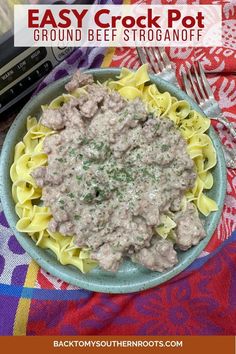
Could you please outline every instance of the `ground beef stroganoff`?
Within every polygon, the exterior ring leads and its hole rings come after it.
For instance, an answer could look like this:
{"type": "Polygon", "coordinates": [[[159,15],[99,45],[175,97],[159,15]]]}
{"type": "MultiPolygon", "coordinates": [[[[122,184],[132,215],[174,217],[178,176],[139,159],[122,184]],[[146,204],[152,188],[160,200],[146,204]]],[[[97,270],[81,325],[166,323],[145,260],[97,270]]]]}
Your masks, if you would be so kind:
{"type": "Polygon", "coordinates": [[[44,205],[49,206],[53,216],[48,227],[52,232],[57,231],[64,235],[72,235],[77,246],[91,249],[91,258],[97,261],[102,268],[109,271],[116,271],[125,257],[130,257],[132,261],[138,263],[151,270],[161,272],[172,267],[178,262],[175,247],[184,250],[198,243],[205,235],[204,229],[194,206],[190,202],[183,211],[180,203],[185,193],[193,187],[196,177],[192,160],[187,153],[185,141],[170,119],[163,117],[159,118],[147,112],[144,104],[139,98],[128,102],[118,93],[93,82],[92,76],[77,72],[66,86],[68,92],[85,85],[86,93],[65,103],[59,109],[46,109],[43,113],[40,123],[56,131],[53,135],[46,137],[43,147],[44,152],[48,155],[48,165],[36,169],[32,174],[38,186],[42,189],[44,205]],[[155,233],[155,227],[160,225],[160,216],[171,211],[175,214],[176,240],[163,239],[155,233]]]}

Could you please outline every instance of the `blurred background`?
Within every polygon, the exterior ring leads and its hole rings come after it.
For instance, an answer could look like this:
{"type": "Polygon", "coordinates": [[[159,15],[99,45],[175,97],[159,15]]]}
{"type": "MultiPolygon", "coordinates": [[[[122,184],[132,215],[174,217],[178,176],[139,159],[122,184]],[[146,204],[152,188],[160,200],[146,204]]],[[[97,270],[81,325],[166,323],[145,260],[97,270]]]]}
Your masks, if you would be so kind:
{"type": "Polygon", "coordinates": [[[32,47],[30,48],[14,47],[14,5],[21,4],[63,4],[67,5],[76,4],[92,4],[93,0],[62,1],[38,0],[0,0],[0,135],[12,122],[16,114],[27,101],[40,82],[60,63],[76,49],[71,47],[52,48],[32,47]]]}

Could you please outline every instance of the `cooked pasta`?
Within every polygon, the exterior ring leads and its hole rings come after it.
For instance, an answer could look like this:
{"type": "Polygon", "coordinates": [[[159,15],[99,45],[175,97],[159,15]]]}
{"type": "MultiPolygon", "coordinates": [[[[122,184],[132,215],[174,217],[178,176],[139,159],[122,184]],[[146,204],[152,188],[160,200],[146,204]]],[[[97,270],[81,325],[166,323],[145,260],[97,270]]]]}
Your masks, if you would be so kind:
{"type": "MultiPolygon", "coordinates": [[[[12,190],[16,213],[19,217],[16,227],[20,232],[28,233],[39,247],[49,249],[56,254],[58,261],[62,264],[72,264],[83,272],[89,272],[97,263],[90,259],[89,249],[80,249],[73,244],[73,237],[69,235],[65,236],[57,232],[51,232],[47,228],[52,216],[49,208],[40,205],[41,190],[36,184],[31,174],[34,169],[47,164],[47,156],[42,150],[44,138],[55,133],[39,123],[35,117],[27,117],[27,132],[22,141],[15,146],[14,164],[11,166],[10,175],[13,183],[12,190]]],[[[212,189],[213,183],[213,177],[210,171],[216,164],[216,154],[211,140],[206,132],[210,125],[210,120],[203,117],[189,106],[188,102],[172,97],[169,92],[160,93],[154,84],[148,84],[149,80],[147,65],[143,65],[135,73],[123,67],[117,80],[108,81],[103,84],[110,88],[117,91],[127,100],[132,100],[138,97],[144,101],[149,112],[154,112],[159,116],[169,117],[177,126],[187,143],[187,150],[196,167],[197,177],[194,188],[187,192],[182,202],[182,209],[186,208],[186,203],[193,202],[197,208],[203,215],[207,216],[213,211],[218,210],[215,202],[204,194],[204,190],[212,189]]],[[[156,232],[163,238],[174,238],[176,224],[171,213],[160,217],[160,223],[156,228],[156,232]]],[[[70,94],[63,94],[55,99],[48,105],[42,106],[42,111],[47,108],[56,109],[73,98],[86,93],[86,87],[76,89],[70,94]]]]}
{"type": "MultiPolygon", "coordinates": [[[[28,233],[39,247],[51,249],[56,255],[58,260],[61,264],[70,264],[75,266],[80,269],[83,273],[87,272],[96,266],[96,262],[90,260],[89,253],[74,246],[72,237],[50,232],[47,228],[49,222],[51,218],[51,213],[48,207],[41,206],[38,202],[41,196],[41,189],[37,187],[34,180],[31,176],[31,172],[35,169],[40,166],[46,165],[47,161],[47,155],[42,152],[42,146],[44,138],[54,132],[37,122],[36,118],[28,117],[27,122],[27,132],[22,141],[17,144],[15,148],[14,162],[10,170],[10,175],[13,183],[12,188],[12,192],[13,198],[16,204],[15,209],[16,213],[19,217],[16,227],[18,231],[28,233]]],[[[50,106],[55,108],[67,99],[66,94],[51,102],[50,106]]]]}

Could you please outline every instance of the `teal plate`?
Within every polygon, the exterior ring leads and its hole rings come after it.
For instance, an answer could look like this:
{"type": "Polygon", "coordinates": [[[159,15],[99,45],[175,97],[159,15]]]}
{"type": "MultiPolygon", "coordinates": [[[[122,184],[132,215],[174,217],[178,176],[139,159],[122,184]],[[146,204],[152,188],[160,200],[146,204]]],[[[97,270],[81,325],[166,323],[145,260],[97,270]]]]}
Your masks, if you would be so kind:
{"type": "MultiPolygon", "coordinates": [[[[205,229],[208,236],[197,245],[185,252],[178,252],[179,263],[170,270],[163,273],[155,272],[150,271],[142,267],[127,260],[115,274],[104,271],[97,267],[88,274],[82,274],[79,270],[72,266],[63,266],[56,259],[55,255],[49,250],[39,249],[27,234],[18,232],[15,227],[19,217],[15,214],[15,205],[12,198],[11,189],[12,185],[9,174],[10,168],[13,162],[14,148],[17,143],[22,139],[26,132],[26,119],[28,115],[39,117],[41,112],[41,105],[49,103],[53,99],[64,92],[64,86],[68,81],[70,77],[66,77],[55,82],[40,92],[37,96],[33,97],[25,107],[21,111],[12,125],[7,135],[2,149],[0,170],[1,196],[4,212],[8,222],[20,244],[37,263],[45,270],[55,276],[67,282],[79,287],[98,292],[113,293],[126,293],[135,292],[150,288],[165,282],[178,274],[188,267],[198,256],[205,247],[211,238],[219,222],[224,202],[226,191],[226,169],[225,162],[220,142],[212,126],[209,130],[209,134],[214,144],[217,154],[218,163],[212,171],[214,179],[214,185],[207,195],[215,200],[219,207],[219,211],[211,213],[209,217],[205,218],[205,229]]],[[[188,101],[192,108],[204,115],[200,108],[182,91],[169,83],[154,76],[151,76],[151,81],[156,84],[158,88],[161,92],[168,91],[171,95],[176,97],[180,100],[184,100],[188,101]]],[[[110,78],[114,78],[120,73],[120,69],[95,69],[86,71],[94,75],[95,79],[102,82],[110,78]]]]}

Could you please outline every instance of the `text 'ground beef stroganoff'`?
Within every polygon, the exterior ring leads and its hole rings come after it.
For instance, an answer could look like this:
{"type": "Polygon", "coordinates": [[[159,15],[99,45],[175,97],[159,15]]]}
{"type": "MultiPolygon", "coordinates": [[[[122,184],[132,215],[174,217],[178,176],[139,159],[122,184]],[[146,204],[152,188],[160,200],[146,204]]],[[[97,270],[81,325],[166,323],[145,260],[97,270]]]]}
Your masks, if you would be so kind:
{"type": "Polygon", "coordinates": [[[178,262],[176,248],[186,250],[205,237],[205,232],[197,211],[191,202],[184,209],[180,205],[185,192],[193,188],[197,176],[194,168],[194,164],[187,152],[186,143],[172,121],[164,117],[159,118],[152,113],[148,113],[142,100],[138,98],[132,101],[125,100],[120,94],[94,82],[92,76],[77,72],[66,86],[66,90],[70,92],[84,85],[86,91],[78,98],[74,97],[57,109],[45,109],[40,120],[41,124],[54,130],[55,134],[45,137],[43,148],[48,157],[47,165],[36,169],[31,173],[37,184],[42,190],[42,198],[44,205],[50,207],[52,218],[48,226],[49,231],[73,236],[76,246],[90,249],[92,259],[98,261],[100,267],[109,271],[117,271],[124,258],[129,257],[134,262],[138,263],[151,270],[162,272],[172,267],[178,262]],[[175,240],[161,238],[155,230],[161,223],[162,216],[170,212],[174,215],[175,224],[175,240]]]}

